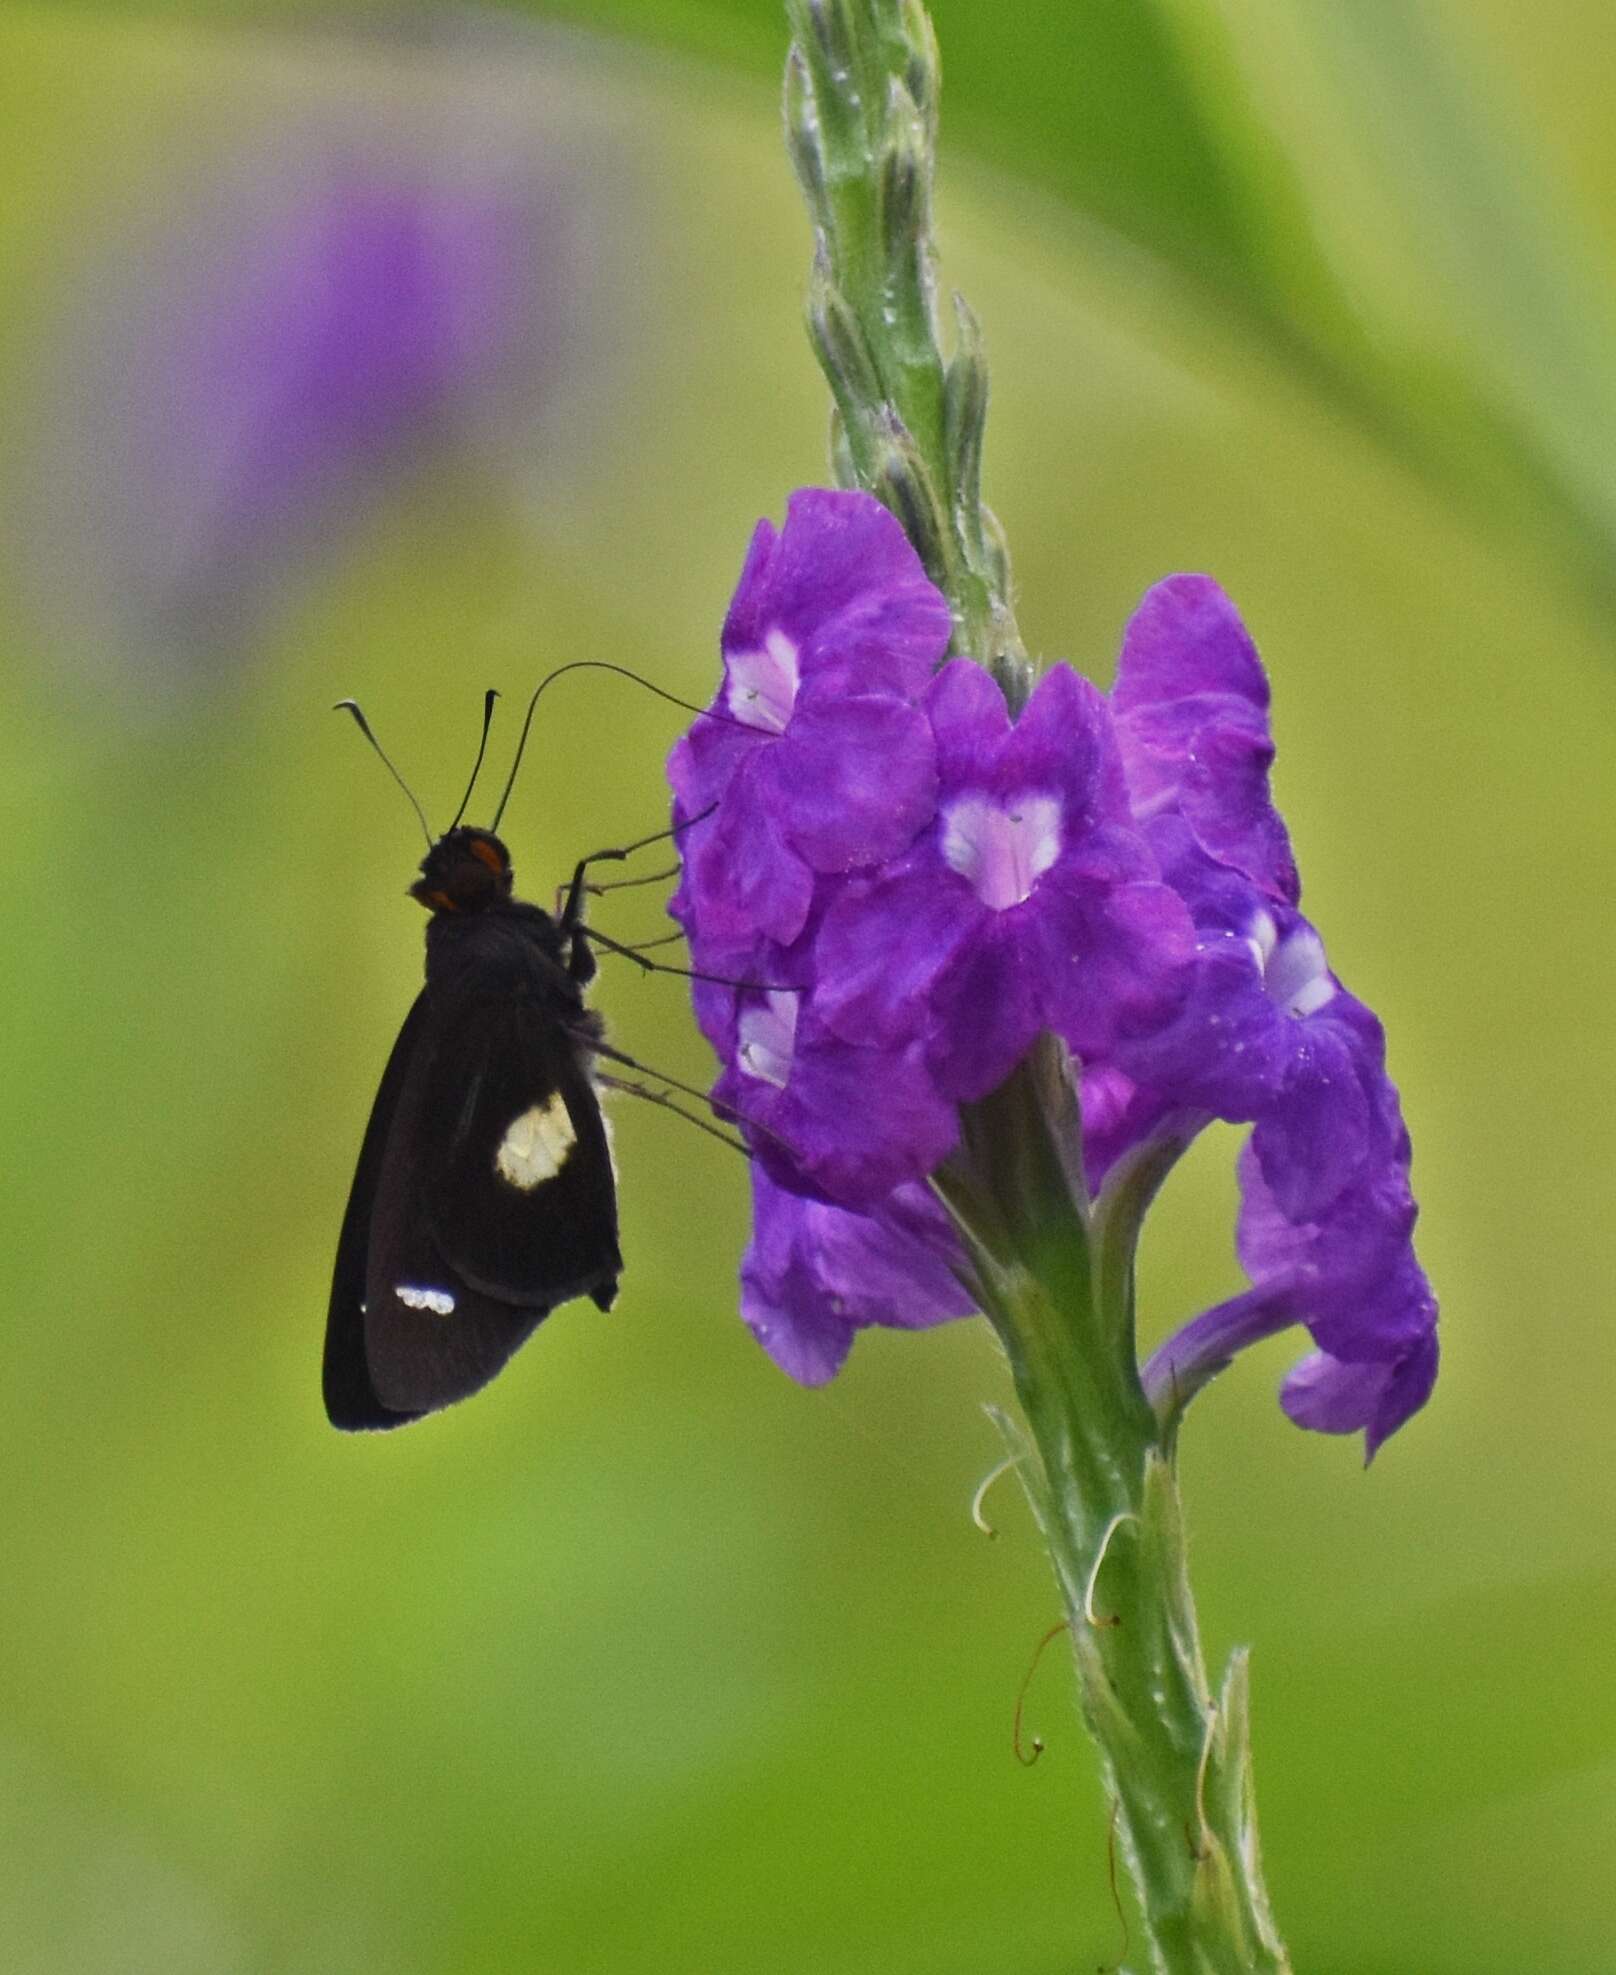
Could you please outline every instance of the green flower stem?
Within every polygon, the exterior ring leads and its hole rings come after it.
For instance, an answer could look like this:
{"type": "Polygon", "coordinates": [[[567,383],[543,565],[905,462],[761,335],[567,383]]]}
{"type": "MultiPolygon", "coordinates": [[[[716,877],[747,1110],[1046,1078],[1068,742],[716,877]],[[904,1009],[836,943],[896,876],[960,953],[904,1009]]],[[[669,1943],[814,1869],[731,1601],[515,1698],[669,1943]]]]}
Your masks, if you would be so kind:
{"type": "MultiPolygon", "coordinates": [[[[1091,1210],[1084,1186],[1072,1072],[1057,1044],[1047,1039],[999,1091],[965,1111],[962,1150],[935,1181],[963,1236],[984,1309],[1004,1344],[1033,1448],[1017,1462],[1051,1554],[1067,1615],[1084,1715],[1098,1743],[1155,1965],[1167,1975],[1237,1975],[1288,1969],[1262,1883],[1248,1755],[1246,1659],[1236,1654],[1216,1701],[1208,1684],[1189,1585],[1169,1426],[1159,1424],[1140,1385],[1135,1355],[1133,1255],[1144,1210],[1182,1146],[1169,1139],[1124,1168],[1091,1210]]],[[[1018,712],[1032,681],[1011,611],[1008,559],[999,528],[979,496],[988,379],[975,320],[957,300],[954,355],[945,361],[938,343],[930,220],[939,78],[935,36],[920,0],[786,0],[795,36],[784,87],[787,140],[816,230],[808,309],[810,336],[835,398],[831,452],[842,482],[872,491],[897,515],[954,612],[953,650],[990,666],[1018,712]]]]}
{"type": "Polygon", "coordinates": [[[1248,1748],[1246,1659],[1237,1653],[1215,1701],[1207,1680],[1187,1571],[1185,1538],[1169,1445],[1138,1381],[1134,1351],[1132,1256],[1140,1212],[1176,1154],[1169,1145],[1138,1163],[1092,1216],[1074,1179],[1078,1124],[1070,1070],[1058,1045],[1048,1038],[1004,1087],[966,1111],[963,1150],[936,1182],[966,1242],[984,1308],[1004,1346],[1033,1447],[1018,1465],[1053,1562],[1067,1617],[1084,1716],[1100,1748],[1106,1780],[1118,1806],[1118,1829],[1156,1966],[1171,1975],[1224,1975],[1289,1969],[1263,1885],[1248,1748]]]}
{"type": "Polygon", "coordinates": [[[981,442],[987,402],[987,376],[975,320],[957,299],[954,354],[945,361],[938,338],[930,217],[939,75],[935,36],[920,0],[786,0],[795,38],[787,64],[784,106],[787,143],[816,231],[808,304],[809,333],[836,402],[832,451],[841,480],[875,493],[897,515],[955,614],[954,652],[991,663],[1016,659],[1023,651],[1009,602],[1008,564],[999,527],[980,499],[981,442]]]}

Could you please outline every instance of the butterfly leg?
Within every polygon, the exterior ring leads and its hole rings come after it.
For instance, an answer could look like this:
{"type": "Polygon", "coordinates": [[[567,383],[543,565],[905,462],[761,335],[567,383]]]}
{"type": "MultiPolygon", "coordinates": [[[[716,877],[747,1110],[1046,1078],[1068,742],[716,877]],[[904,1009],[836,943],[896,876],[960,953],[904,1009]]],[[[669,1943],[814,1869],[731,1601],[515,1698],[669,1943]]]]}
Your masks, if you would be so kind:
{"type": "Polygon", "coordinates": [[[770,1139],[788,1155],[792,1154],[790,1143],[761,1121],[713,1098],[709,1094],[658,1071],[606,1042],[598,1035],[577,1027],[571,1027],[567,1030],[591,1056],[604,1059],[653,1079],[670,1090],[709,1106],[722,1117],[770,1139]]]}
{"type": "Polygon", "coordinates": [[[726,977],[647,959],[641,946],[621,943],[593,928],[580,923],[575,930],[575,936],[594,942],[609,952],[630,959],[646,973],[661,972],[677,975],[683,978],[710,982],[734,988],[765,992],[782,991],[777,984],[726,977]]]}
{"type": "Polygon", "coordinates": [[[665,882],[679,876],[682,867],[677,863],[664,869],[641,876],[599,883],[587,883],[586,890],[592,897],[622,889],[642,887],[665,882]]]}
{"type": "Polygon", "coordinates": [[[621,847],[609,848],[592,853],[578,861],[558,916],[558,925],[563,937],[570,940],[569,969],[574,979],[585,985],[595,975],[595,959],[585,943],[584,911],[588,890],[587,873],[590,866],[603,861],[623,861],[636,852],[653,844],[673,839],[713,812],[714,804],[668,829],[652,833],[621,847]]]}
{"type": "Polygon", "coordinates": [[[747,1158],[751,1157],[749,1149],[742,1140],[716,1126],[675,1102],[669,1091],[656,1089],[646,1084],[596,1071],[594,1080],[602,1088],[630,1095],[668,1110],[747,1158]]]}

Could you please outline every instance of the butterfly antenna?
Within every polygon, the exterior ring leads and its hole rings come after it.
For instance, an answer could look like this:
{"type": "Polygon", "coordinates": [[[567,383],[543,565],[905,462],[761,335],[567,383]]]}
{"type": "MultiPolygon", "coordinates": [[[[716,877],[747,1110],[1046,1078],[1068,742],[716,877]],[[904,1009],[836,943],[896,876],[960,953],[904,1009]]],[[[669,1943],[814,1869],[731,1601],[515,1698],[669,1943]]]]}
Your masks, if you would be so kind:
{"type": "Polygon", "coordinates": [[[485,755],[490,730],[494,704],[499,696],[497,689],[488,689],[485,694],[482,731],[479,745],[471,776],[461,802],[456,811],[449,827],[451,831],[458,826],[471,798],[485,755]]]}
{"type": "Polygon", "coordinates": [[[376,739],[358,703],[350,698],[335,703],[332,710],[345,710],[350,713],[361,732],[406,796],[416,813],[430,849],[436,841],[422,805],[404,780],[397,768],[376,739]]]}
{"type": "Polygon", "coordinates": [[[580,660],[569,662],[555,669],[541,681],[530,699],[510,772],[490,829],[497,832],[501,816],[510,796],[523,755],[537,704],[544,691],[564,674],[581,669],[603,670],[628,679],[665,701],[699,717],[718,720],[730,724],[745,724],[733,720],[730,716],[700,707],[670,692],[626,667],[605,661],[580,660]]]}

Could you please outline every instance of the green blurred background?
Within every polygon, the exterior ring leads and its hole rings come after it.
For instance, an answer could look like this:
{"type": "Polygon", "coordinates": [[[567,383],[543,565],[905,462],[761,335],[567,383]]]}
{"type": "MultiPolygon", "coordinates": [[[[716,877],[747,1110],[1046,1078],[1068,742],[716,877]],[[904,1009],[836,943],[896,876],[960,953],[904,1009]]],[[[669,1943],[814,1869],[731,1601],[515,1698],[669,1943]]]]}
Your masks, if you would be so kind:
{"type": "MultiPolygon", "coordinates": [[[[440,825],[469,766],[479,694],[575,656],[631,662],[677,692],[709,690],[718,622],[753,520],[823,473],[824,398],[798,327],[807,238],[777,139],[782,24],[772,0],[621,0],[503,14],[10,6],[0,22],[0,481],[7,508],[0,777],[8,824],[4,1398],[0,1418],[0,1962],[29,1975],[491,1970],[1074,1975],[1118,1958],[1104,1802],[1053,1651],[1028,1700],[1049,1752],[1028,1772],[1009,1745],[1016,1686],[1057,1605],[1024,1510],[997,1491],[991,1543],[968,1520],[1004,1378],[982,1325],[865,1339],[828,1392],[794,1390],[735,1317],[744,1178],[723,1151],[654,1110],[617,1107],[628,1278],[614,1314],[570,1308],[473,1405],[384,1441],[331,1433],[316,1376],[330,1257],[367,1103],[421,966],[409,813],[330,701],[356,693],[440,825]],[[322,335],[364,341],[328,263],[285,323],[271,297],[315,185],[388,174],[441,218],[492,202],[522,279],[470,288],[498,343],[376,398],[361,362],[336,409],[320,397],[322,335]],[[252,324],[222,399],[195,323],[252,324]]],[[[1161,573],[1212,569],[1241,603],[1275,673],[1281,793],[1335,964],[1384,1015],[1417,1151],[1424,1259],[1444,1301],[1445,1366],[1433,1404],[1363,1473],[1354,1446],[1292,1430],[1273,1400],[1288,1341],[1244,1361],[1196,1406],[1183,1460],[1209,1646],[1254,1645],[1257,1772],[1272,1891],[1303,1972],[1615,1970],[1616,1621],[1609,1326],[1616,639],[1616,130],[1608,111],[1616,17],[1599,1],[937,0],[945,68],[944,271],[984,318],[995,373],[988,492],[1010,531],[1028,641],[1106,678],[1125,613],[1161,573]]],[[[657,826],[672,710],[601,674],[550,694],[507,825],[522,880],[541,897],[579,852],[657,826]]],[[[1145,1259],[1149,1337],[1232,1287],[1230,1139],[1203,1146],[1158,1210],[1145,1259]]],[[[622,1045],[675,1074],[705,1075],[678,984],[604,962],[599,998],[622,1045]]],[[[656,894],[625,893],[602,924],[658,932],[656,894]]]]}

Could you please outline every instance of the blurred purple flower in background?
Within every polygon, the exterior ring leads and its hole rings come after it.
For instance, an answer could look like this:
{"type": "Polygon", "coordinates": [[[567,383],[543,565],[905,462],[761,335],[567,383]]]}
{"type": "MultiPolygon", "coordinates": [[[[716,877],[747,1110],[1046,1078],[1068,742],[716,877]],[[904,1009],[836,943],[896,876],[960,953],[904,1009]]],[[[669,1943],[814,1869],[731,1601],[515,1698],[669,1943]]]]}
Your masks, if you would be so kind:
{"type": "Polygon", "coordinates": [[[132,431],[146,468],[146,491],[176,522],[176,594],[181,603],[234,580],[244,558],[265,558],[334,519],[359,482],[423,439],[447,434],[462,402],[532,344],[525,295],[538,242],[527,216],[496,186],[444,187],[377,163],[334,163],[329,175],[258,215],[233,246],[197,266],[191,292],[175,297],[162,350],[151,354],[132,431]]]}
{"type": "Polygon", "coordinates": [[[283,117],[259,112],[174,135],[175,158],[140,165],[141,197],[127,227],[87,255],[38,364],[50,417],[43,430],[24,545],[26,590],[43,622],[104,676],[132,664],[145,686],[199,679],[248,649],[298,583],[362,540],[381,496],[432,457],[513,492],[540,479],[544,421],[560,362],[589,303],[589,260],[577,252],[576,167],[533,119],[508,117],[446,47],[423,100],[363,80],[283,117]]]}

